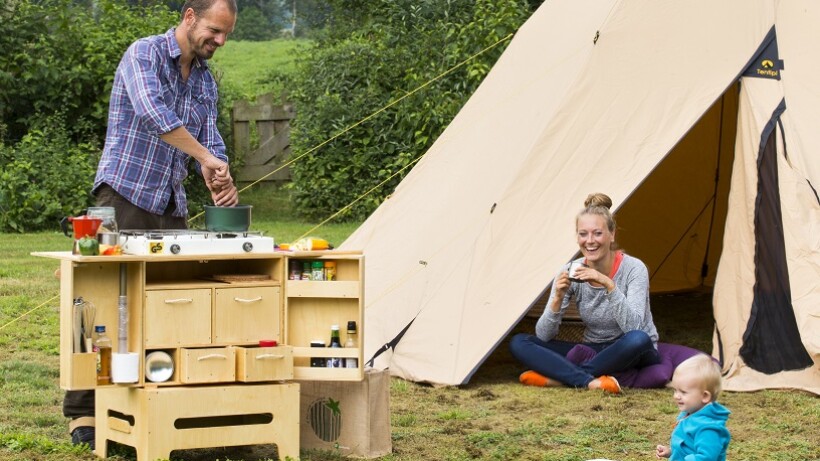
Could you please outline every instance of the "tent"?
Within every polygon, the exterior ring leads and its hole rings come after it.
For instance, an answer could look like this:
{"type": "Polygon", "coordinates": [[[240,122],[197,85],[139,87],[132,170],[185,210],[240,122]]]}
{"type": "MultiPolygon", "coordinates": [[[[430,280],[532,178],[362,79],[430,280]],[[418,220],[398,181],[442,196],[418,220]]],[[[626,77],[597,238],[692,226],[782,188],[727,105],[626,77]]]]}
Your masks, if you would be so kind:
{"type": "Polygon", "coordinates": [[[374,366],[409,380],[449,385],[462,385],[543,294],[561,266],[576,254],[573,221],[589,192],[605,192],[613,199],[619,245],[648,264],[653,292],[713,287],[714,355],[722,361],[726,389],[799,388],[820,394],[820,198],[820,78],[820,4],[810,0],[677,1],[673,0],[552,0],[545,2],[521,28],[477,91],[395,191],[340,247],[363,249],[366,261],[364,352],[374,366]]]}

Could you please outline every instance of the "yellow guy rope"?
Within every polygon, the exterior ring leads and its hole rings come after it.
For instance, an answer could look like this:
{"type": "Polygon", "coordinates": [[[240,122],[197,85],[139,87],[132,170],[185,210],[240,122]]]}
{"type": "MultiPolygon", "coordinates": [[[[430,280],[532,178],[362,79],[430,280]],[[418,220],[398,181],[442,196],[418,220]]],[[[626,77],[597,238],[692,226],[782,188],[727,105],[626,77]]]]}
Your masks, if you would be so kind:
{"type": "Polygon", "coordinates": [[[14,319],[1,326],[0,327],[0,331],[1,331],[12,324],[24,317],[58,298],[60,295],[56,295],[39,305],[33,308],[14,319]]]}
{"type": "MultiPolygon", "coordinates": [[[[338,138],[347,132],[369,120],[405,99],[411,96],[444,77],[502,43],[512,38],[514,34],[510,33],[493,44],[472,55],[454,66],[402,96],[390,102],[386,105],[360,120],[348,126],[326,140],[284,163],[277,168],[241,189],[239,193],[243,192],[281,170],[338,138]]],[[[372,188],[332,215],[332,216],[313,228],[308,233],[317,229],[345,211],[357,202],[391,179],[411,165],[417,163],[417,159],[405,166],[378,185],[372,188]]],[[[190,222],[202,215],[205,212],[201,212],[189,219],[190,222]]],[[[264,146],[263,143],[260,148],[264,146]]]]}
{"type": "MultiPolygon", "coordinates": [[[[451,73],[481,55],[512,38],[514,34],[510,33],[493,44],[476,53],[406,94],[396,99],[357,122],[347,127],[323,142],[311,148],[302,154],[284,163],[274,170],[246,186],[238,192],[241,193],[302,158],[312,153],[356,127],[367,121],[451,73]]],[[[352,207],[356,203],[364,198],[402,172],[419,161],[422,157],[419,157],[397,171],[380,183],[367,191],[307,232],[298,238],[303,238],[352,207]]],[[[57,299],[60,295],[57,295],[1,326],[0,331],[43,306],[57,299]]],[[[205,212],[200,212],[188,220],[189,224],[205,212]]]]}

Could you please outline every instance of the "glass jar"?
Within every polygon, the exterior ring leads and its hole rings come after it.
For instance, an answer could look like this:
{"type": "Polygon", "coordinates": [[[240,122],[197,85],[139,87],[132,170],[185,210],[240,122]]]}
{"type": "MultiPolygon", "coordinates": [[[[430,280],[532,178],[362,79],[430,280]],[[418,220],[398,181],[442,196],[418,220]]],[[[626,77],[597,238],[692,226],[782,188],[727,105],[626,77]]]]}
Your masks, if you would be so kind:
{"type": "Polygon", "coordinates": [[[118,228],[115,215],[116,215],[114,207],[89,207],[87,211],[87,216],[92,217],[97,217],[102,219],[102,223],[98,229],[97,234],[116,233],[118,232],[118,228]]]}

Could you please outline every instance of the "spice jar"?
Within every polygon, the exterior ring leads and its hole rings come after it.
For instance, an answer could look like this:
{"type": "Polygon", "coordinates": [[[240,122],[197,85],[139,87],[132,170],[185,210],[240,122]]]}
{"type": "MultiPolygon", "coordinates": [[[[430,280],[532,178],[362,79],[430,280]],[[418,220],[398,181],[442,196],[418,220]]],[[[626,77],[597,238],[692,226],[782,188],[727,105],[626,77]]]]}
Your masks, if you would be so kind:
{"type": "Polygon", "coordinates": [[[336,261],[325,261],[324,266],[325,280],[330,281],[336,280],[336,261]]]}
{"type": "Polygon", "coordinates": [[[312,263],[311,280],[316,281],[321,281],[325,280],[324,271],[324,265],[322,261],[313,261],[312,263]]]}

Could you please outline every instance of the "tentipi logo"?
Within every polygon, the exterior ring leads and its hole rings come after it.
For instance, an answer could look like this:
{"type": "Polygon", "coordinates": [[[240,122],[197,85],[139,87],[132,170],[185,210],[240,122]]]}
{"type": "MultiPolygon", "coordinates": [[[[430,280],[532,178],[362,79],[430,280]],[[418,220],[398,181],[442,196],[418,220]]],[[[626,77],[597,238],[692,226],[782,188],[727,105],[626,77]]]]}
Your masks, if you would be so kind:
{"type": "Polygon", "coordinates": [[[758,55],[756,55],[741,75],[745,77],[751,77],[780,80],[782,71],[784,70],[784,61],[780,58],[778,50],[776,37],[767,38],[768,41],[758,55]]]}

